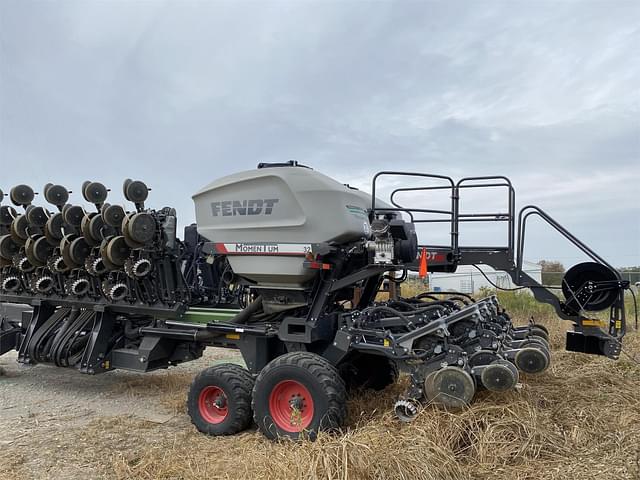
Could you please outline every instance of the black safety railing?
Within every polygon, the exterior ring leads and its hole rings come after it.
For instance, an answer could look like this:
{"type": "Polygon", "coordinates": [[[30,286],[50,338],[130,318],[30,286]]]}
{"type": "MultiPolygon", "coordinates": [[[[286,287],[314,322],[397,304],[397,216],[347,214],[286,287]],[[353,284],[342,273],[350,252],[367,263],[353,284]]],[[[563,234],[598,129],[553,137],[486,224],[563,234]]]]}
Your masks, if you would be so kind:
{"type": "Polygon", "coordinates": [[[507,244],[495,247],[472,247],[464,246],[465,250],[504,250],[509,258],[513,260],[513,255],[515,243],[515,191],[509,179],[503,176],[491,176],[469,177],[464,178],[455,183],[451,177],[438,175],[410,172],[384,171],[374,175],[372,186],[372,198],[371,217],[383,212],[398,211],[407,213],[413,223],[449,223],[451,243],[447,246],[437,245],[428,245],[435,249],[450,249],[456,257],[460,250],[459,237],[459,222],[507,222],[507,244]],[[462,190],[501,187],[507,189],[507,211],[500,212],[466,213],[460,211],[460,194],[462,190]],[[423,178],[443,181],[447,185],[432,185],[412,187],[402,187],[394,189],[390,195],[390,202],[393,207],[382,206],[378,205],[376,195],[378,179],[383,176],[397,176],[423,178]],[[398,196],[403,193],[410,192],[429,192],[450,190],[451,206],[450,210],[407,207],[399,203],[398,196]],[[417,218],[417,213],[424,214],[432,214],[444,218],[417,218]]]}

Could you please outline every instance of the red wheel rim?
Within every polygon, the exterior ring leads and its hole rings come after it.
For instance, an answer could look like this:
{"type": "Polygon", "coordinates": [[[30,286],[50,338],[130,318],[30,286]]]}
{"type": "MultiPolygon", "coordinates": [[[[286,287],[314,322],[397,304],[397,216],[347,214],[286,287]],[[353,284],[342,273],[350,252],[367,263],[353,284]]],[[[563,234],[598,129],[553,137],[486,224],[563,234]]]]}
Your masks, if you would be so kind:
{"type": "Polygon", "coordinates": [[[309,427],[312,421],[314,413],[314,406],[313,399],[309,391],[305,386],[298,382],[293,380],[284,380],[277,384],[270,393],[269,400],[269,408],[271,416],[278,428],[287,432],[299,432],[309,427]]]}
{"type": "Polygon", "coordinates": [[[225,420],[228,414],[227,398],[224,392],[220,387],[214,386],[208,386],[201,391],[198,400],[199,411],[203,419],[208,422],[214,424],[218,424],[225,420]]]}

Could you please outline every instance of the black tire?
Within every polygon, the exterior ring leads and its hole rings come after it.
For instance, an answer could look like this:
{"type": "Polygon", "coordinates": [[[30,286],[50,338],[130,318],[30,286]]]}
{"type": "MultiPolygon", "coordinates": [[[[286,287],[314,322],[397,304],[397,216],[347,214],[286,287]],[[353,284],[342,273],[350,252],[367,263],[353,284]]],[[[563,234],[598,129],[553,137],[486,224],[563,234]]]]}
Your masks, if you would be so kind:
{"type": "Polygon", "coordinates": [[[347,414],[346,405],[346,387],[336,368],[326,360],[317,354],[305,352],[292,352],[276,358],[264,367],[256,380],[253,391],[252,402],[255,422],[262,433],[269,439],[286,438],[297,440],[302,438],[315,439],[319,431],[338,429],[344,422],[347,414]]]}
{"type": "Polygon", "coordinates": [[[215,436],[235,434],[245,429],[250,425],[252,420],[251,397],[254,381],[252,375],[244,368],[236,364],[226,363],[207,368],[198,374],[193,381],[189,390],[187,403],[189,416],[192,422],[200,432],[215,436]],[[215,401],[220,401],[221,405],[216,406],[215,401]]]}
{"type": "Polygon", "coordinates": [[[519,371],[529,374],[538,374],[543,372],[549,367],[551,358],[549,353],[545,349],[538,346],[534,343],[531,343],[517,352],[514,359],[514,363],[519,371]]]}
{"type": "Polygon", "coordinates": [[[363,389],[370,389],[379,391],[396,382],[399,375],[398,369],[396,363],[383,356],[356,353],[338,366],[338,369],[344,381],[348,391],[363,389]]]}
{"type": "Polygon", "coordinates": [[[536,335],[531,334],[527,338],[529,341],[536,342],[543,345],[547,351],[551,351],[551,347],[549,341],[543,337],[536,335]]]}
{"type": "Polygon", "coordinates": [[[532,327],[538,328],[544,331],[548,334],[550,333],[548,329],[545,325],[538,323],[533,323],[532,327]]]}
{"type": "Polygon", "coordinates": [[[548,341],[549,341],[549,334],[548,330],[544,326],[536,324],[537,325],[533,325],[530,329],[530,335],[535,335],[543,338],[548,341]]]}

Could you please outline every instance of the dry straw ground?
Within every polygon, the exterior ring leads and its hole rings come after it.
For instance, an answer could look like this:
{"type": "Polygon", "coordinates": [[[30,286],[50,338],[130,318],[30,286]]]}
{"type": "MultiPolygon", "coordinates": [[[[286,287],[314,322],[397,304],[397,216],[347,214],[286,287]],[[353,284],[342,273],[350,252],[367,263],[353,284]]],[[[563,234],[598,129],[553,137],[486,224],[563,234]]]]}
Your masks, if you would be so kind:
{"type": "MultiPolygon", "coordinates": [[[[547,316],[542,322],[551,329],[554,351],[552,367],[542,375],[522,378],[522,389],[503,395],[481,392],[471,407],[463,412],[447,412],[428,406],[412,424],[400,424],[390,413],[391,407],[402,386],[395,386],[382,393],[365,392],[352,398],[349,404],[349,421],[341,434],[321,435],[315,443],[269,442],[254,430],[233,437],[209,438],[198,433],[189,425],[184,408],[184,397],[192,375],[175,371],[161,380],[149,382],[142,376],[139,383],[129,386],[145,401],[157,400],[176,412],[175,421],[158,425],[127,417],[115,419],[97,418],[83,426],[60,433],[52,443],[31,444],[21,452],[0,452],[0,478],[22,478],[34,475],[24,470],[20,455],[36,454],[43,449],[58,454],[65,464],[80,465],[94,477],[148,479],[250,478],[255,479],[303,478],[320,479],[593,479],[600,478],[640,479],[640,366],[625,355],[617,362],[602,358],[561,351],[566,324],[547,316]]],[[[630,331],[626,343],[626,353],[640,358],[640,334],[630,331]]],[[[528,299],[508,298],[524,322],[523,312],[531,305],[528,299]]],[[[55,476],[55,464],[48,473],[55,476]]],[[[537,315],[548,313],[542,308],[537,315]]]]}

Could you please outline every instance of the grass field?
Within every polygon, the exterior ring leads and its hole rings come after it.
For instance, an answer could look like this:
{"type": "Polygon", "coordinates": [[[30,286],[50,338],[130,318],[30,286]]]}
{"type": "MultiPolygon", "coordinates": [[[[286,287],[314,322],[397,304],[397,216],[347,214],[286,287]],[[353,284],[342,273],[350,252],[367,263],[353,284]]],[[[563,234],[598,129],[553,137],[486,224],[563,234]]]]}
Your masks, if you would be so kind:
{"type": "MultiPolygon", "coordinates": [[[[97,477],[147,479],[249,478],[254,479],[305,478],[316,479],[478,479],[504,480],[531,479],[640,479],[640,365],[630,357],[640,358],[640,335],[632,329],[625,339],[625,355],[618,361],[562,351],[565,330],[569,325],[554,318],[548,309],[539,306],[529,297],[508,293],[500,297],[514,312],[521,324],[532,314],[550,329],[553,352],[552,367],[542,375],[523,377],[521,389],[505,394],[479,393],[470,408],[460,412],[447,412],[428,405],[411,424],[400,424],[391,413],[391,407],[404,385],[392,386],[382,393],[364,392],[350,399],[348,423],[340,434],[321,434],[314,443],[269,442],[254,430],[230,437],[210,438],[197,433],[190,425],[183,406],[191,375],[176,369],[160,379],[150,382],[142,376],[138,383],[125,386],[145,401],[157,401],[176,414],[175,421],[168,424],[156,424],[128,417],[114,419],[96,418],[81,428],[73,429],[56,438],[51,447],[60,451],[72,451],[64,462],[79,462],[89,466],[97,477]]],[[[3,456],[0,451],[0,478],[27,478],[19,458],[3,456]]]]}

